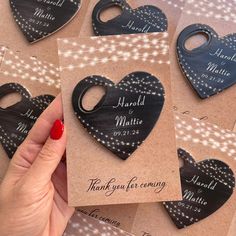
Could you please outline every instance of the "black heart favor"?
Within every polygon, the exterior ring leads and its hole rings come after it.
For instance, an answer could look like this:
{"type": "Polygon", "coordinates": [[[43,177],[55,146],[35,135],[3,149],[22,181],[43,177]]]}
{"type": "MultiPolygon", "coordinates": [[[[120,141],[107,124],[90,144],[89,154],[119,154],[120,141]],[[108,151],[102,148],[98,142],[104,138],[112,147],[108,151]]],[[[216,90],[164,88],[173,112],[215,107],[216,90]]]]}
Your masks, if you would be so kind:
{"type": "Polygon", "coordinates": [[[178,157],[183,160],[184,164],[180,169],[183,200],[182,201],[164,202],[164,205],[168,213],[176,226],[180,229],[186,227],[202,220],[212,214],[225,204],[232,194],[235,186],[235,177],[233,172],[227,164],[219,160],[213,159],[207,159],[196,163],[192,156],[183,149],[178,149],[178,157]]]}
{"type": "Polygon", "coordinates": [[[0,86],[0,99],[6,96],[6,95],[15,93],[20,94],[22,99],[18,102],[6,108],[0,108],[0,141],[9,158],[12,158],[19,145],[22,143],[28,134],[28,133],[41,113],[46,109],[49,104],[53,101],[54,97],[50,95],[43,95],[33,98],[31,96],[27,89],[19,84],[13,83],[8,83],[0,86]]]}
{"type": "Polygon", "coordinates": [[[212,28],[206,25],[198,24],[194,24],[185,28],[180,34],[177,41],[177,52],[180,65],[183,72],[200,98],[204,99],[219,93],[228,88],[236,83],[236,34],[231,34],[221,38],[218,35],[212,28]],[[207,40],[204,44],[199,47],[192,50],[188,50],[185,46],[185,42],[191,37],[199,34],[203,34],[207,36],[207,40]]]}
{"type": "Polygon", "coordinates": [[[99,36],[100,35],[110,35],[129,34],[144,33],[159,32],[163,32],[167,31],[168,25],[167,19],[165,14],[158,8],[154,6],[150,5],[141,6],[136,9],[132,9],[129,5],[125,0],[100,0],[96,5],[93,11],[92,16],[92,22],[95,35],[99,36]],[[122,11],[121,15],[120,15],[106,22],[102,21],[100,16],[103,11],[110,8],[115,6],[120,7],[122,11]]]}
{"type": "Polygon", "coordinates": [[[10,4],[12,11],[14,17],[16,22],[19,26],[25,36],[30,43],[37,41],[46,37],[50,35],[55,32],[61,28],[73,18],[79,10],[81,4],[81,0],[19,0],[10,0],[10,4]]]}
{"type": "Polygon", "coordinates": [[[80,121],[90,134],[100,143],[120,158],[125,160],[142,144],[153,128],[159,118],[165,101],[164,94],[164,89],[161,83],[157,78],[150,74],[145,72],[135,72],[128,75],[117,84],[106,78],[98,75],[89,76],[78,83],[73,92],[72,99],[73,108],[76,115],[80,121]],[[106,93],[92,111],[85,110],[82,105],[82,99],[86,92],[94,86],[101,86],[105,88],[106,93]]]}

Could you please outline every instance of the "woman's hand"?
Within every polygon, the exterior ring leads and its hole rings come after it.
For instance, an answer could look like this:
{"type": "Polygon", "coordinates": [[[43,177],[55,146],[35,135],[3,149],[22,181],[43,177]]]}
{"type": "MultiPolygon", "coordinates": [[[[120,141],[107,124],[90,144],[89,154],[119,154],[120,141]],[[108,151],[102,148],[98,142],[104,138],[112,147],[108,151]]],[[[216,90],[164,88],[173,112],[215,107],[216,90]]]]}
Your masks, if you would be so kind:
{"type": "Polygon", "coordinates": [[[65,152],[66,140],[66,132],[63,124],[60,120],[62,119],[62,109],[61,96],[58,96],[47,109],[39,118],[29,133],[28,137],[18,149],[10,163],[9,168],[3,181],[0,186],[0,236],[61,236],[65,229],[68,221],[74,212],[74,208],[67,207],[67,190],[66,169],[65,165],[61,160],[65,152]]]}

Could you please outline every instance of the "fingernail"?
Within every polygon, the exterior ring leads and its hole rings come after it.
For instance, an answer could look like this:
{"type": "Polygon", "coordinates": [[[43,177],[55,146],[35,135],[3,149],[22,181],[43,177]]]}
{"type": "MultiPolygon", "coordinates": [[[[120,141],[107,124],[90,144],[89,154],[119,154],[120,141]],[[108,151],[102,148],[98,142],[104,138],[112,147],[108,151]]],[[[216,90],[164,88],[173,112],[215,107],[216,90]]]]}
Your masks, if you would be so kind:
{"type": "Polygon", "coordinates": [[[60,120],[56,120],[54,123],[52,128],[51,129],[50,134],[50,138],[54,140],[58,140],[62,137],[64,130],[64,125],[62,121],[60,120]]]}

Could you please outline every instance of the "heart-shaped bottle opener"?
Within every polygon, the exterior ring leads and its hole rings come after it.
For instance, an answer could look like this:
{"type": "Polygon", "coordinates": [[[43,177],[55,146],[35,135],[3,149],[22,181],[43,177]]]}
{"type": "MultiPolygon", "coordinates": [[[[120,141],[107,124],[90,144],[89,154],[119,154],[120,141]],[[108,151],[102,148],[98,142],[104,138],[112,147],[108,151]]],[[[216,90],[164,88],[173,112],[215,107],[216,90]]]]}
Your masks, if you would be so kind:
{"type": "Polygon", "coordinates": [[[10,0],[10,4],[12,11],[14,17],[16,22],[22,31],[26,38],[30,43],[35,42],[48,36],[57,31],[70,21],[76,14],[80,10],[81,0],[19,0],[10,0]]]}
{"type": "Polygon", "coordinates": [[[178,157],[183,160],[184,164],[180,169],[181,183],[182,187],[183,201],[165,202],[163,203],[168,213],[176,226],[180,229],[193,224],[207,217],[212,214],[225,204],[232,194],[235,186],[235,177],[233,172],[227,164],[219,160],[213,159],[207,159],[196,163],[192,156],[183,149],[178,149],[178,157]]]}
{"type": "Polygon", "coordinates": [[[132,9],[126,1],[127,0],[100,0],[96,5],[93,11],[92,16],[92,22],[95,35],[99,36],[100,35],[112,35],[127,34],[144,33],[159,32],[163,32],[167,31],[168,23],[166,15],[158,8],[154,6],[150,5],[141,6],[136,9],[132,9]],[[121,8],[122,14],[104,23],[101,19],[101,13],[105,10],[115,6],[121,8]]]}
{"type": "Polygon", "coordinates": [[[21,101],[17,103],[6,108],[0,108],[0,141],[9,158],[12,158],[15,152],[18,147],[24,140],[37,119],[40,115],[54,99],[54,97],[50,95],[43,95],[33,98],[31,96],[27,89],[20,85],[15,83],[8,83],[0,86],[0,99],[4,97],[9,94],[16,93],[21,94],[21,101]]]}
{"type": "Polygon", "coordinates": [[[116,155],[125,161],[142,143],[150,133],[160,116],[164,103],[164,89],[161,83],[157,78],[150,74],[145,72],[135,72],[128,75],[124,78],[116,85],[111,81],[104,77],[96,75],[88,77],[79,82],[73,91],[72,100],[73,108],[77,117],[90,134],[99,142],[116,155]],[[106,92],[105,94],[98,104],[90,111],[85,110],[82,105],[82,101],[84,94],[94,86],[101,86],[105,88],[106,92]]]}
{"type": "Polygon", "coordinates": [[[180,34],[177,41],[177,49],[178,59],[182,70],[184,74],[191,84],[195,91],[196,91],[200,98],[204,99],[221,92],[228,88],[236,83],[236,34],[231,34],[221,38],[218,35],[212,28],[206,25],[198,24],[194,24],[185,28],[180,34]],[[207,37],[207,41],[199,47],[192,50],[188,50],[185,46],[186,41],[191,37],[199,34],[203,34],[207,37]]]}

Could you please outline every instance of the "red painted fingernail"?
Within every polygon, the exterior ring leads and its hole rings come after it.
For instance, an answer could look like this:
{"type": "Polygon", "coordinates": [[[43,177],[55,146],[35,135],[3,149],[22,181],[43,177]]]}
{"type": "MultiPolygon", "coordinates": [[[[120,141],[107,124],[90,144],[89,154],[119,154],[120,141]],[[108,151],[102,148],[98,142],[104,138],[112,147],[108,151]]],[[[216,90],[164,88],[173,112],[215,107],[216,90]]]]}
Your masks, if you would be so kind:
{"type": "Polygon", "coordinates": [[[64,130],[64,125],[62,121],[60,120],[56,120],[54,123],[52,128],[51,129],[50,134],[50,138],[54,140],[58,140],[62,137],[64,130]]]}

